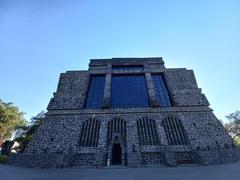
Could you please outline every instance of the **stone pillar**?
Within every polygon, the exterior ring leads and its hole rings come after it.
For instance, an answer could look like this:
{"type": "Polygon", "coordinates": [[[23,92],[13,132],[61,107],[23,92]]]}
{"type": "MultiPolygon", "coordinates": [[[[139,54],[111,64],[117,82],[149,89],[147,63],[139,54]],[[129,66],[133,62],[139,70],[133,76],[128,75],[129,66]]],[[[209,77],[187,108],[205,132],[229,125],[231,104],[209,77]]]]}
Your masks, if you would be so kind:
{"type": "Polygon", "coordinates": [[[110,100],[111,86],[112,68],[112,64],[110,63],[107,64],[106,77],[105,82],[104,95],[103,108],[110,108],[110,100]]]}
{"type": "Polygon", "coordinates": [[[111,73],[107,73],[109,74],[106,74],[105,85],[104,91],[104,95],[103,108],[110,108],[110,101],[111,85],[111,75],[112,77],[111,73]]]}
{"type": "Polygon", "coordinates": [[[156,96],[153,83],[152,79],[151,74],[150,72],[146,72],[145,75],[146,82],[149,96],[150,102],[150,106],[153,107],[159,107],[160,105],[156,96]]]}
{"type": "Polygon", "coordinates": [[[126,127],[126,132],[127,130],[126,137],[126,150],[127,156],[126,163],[128,166],[132,166],[131,155],[132,149],[133,137],[134,133],[133,135],[133,123],[134,122],[131,121],[127,122],[126,127]]]}
{"type": "Polygon", "coordinates": [[[126,131],[127,129],[127,137],[126,142],[127,140],[127,145],[126,149],[127,157],[125,165],[127,165],[129,167],[140,167],[142,165],[141,158],[141,154],[142,153],[138,152],[136,144],[137,139],[137,128],[135,122],[131,121],[130,120],[127,124],[126,131]]]}
{"type": "Polygon", "coordinates": [[[96,162],[97,167],[101,167],[106,166],[106,157],[107,159],[106,154],[107,150],[106,147],[107,141],[106,143],[107,135],[107,121],[105,120],[101,120],[100,130],[99,135],[98,147],[98,151],[97,151],[95,156],[96,162]]]}

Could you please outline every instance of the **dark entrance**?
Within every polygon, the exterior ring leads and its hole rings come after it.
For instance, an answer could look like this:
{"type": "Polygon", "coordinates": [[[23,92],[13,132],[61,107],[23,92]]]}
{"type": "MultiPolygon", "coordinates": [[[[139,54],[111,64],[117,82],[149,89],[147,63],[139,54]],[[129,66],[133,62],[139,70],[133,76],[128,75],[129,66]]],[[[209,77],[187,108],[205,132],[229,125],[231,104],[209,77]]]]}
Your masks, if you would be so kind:
{"type": "Polygon", "coordinates": [[[122,163],[121,157],[122,151],[120,144],[119,143],[117,144],[113,144],[112,153],[112,164],[115,165],[121,165],[122,163]]]}

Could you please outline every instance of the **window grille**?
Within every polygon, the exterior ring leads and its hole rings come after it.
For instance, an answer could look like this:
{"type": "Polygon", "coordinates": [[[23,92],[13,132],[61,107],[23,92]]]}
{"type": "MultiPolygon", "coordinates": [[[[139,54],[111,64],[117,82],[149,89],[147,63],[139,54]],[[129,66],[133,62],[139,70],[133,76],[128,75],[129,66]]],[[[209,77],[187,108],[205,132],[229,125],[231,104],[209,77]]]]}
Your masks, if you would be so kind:
{"type": "Polygon", "coordinates": [[[114,133],[115,134],[119,134],[124,141],[125,143],[126,135],[126,123],[123,119],[117,118],[114,119],[108,122],[108,145],[111,141],[114,133]]]}
{"type": "Polygon", "coordinates": [[[95,119],[90,119],[82,123],[81,131],[79,141],[79,146],[84,147],[97,147],[98,145],[99,134],[100,128],[100,121],[95,119]]]}
{"type": "Polygon", "coordinates": [[[167,118],[163,120],[163,124],[164,128],[167,138],[169,145],[185,145],[189,144],[189,142],[183,126],[181,120],[174,117],[167,117],[167,118]]]}
{"type": "Polygon", "coordinates": [[[160,145],[160,144],[157,132],[156,125],[155,121],[147,118],[142,118],[137,121],[137,127],[138,131],[139,143],[141,145],[160,145]]]}

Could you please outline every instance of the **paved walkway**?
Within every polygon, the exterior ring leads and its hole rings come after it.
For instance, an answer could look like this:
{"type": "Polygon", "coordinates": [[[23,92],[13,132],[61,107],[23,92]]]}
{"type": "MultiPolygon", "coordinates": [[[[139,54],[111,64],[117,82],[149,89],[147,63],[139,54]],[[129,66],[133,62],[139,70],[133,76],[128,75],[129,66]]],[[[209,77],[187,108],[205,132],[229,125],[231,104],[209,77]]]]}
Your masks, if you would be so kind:
{"type": "Polygon", "coordinates": [[[240,180],[240,162],[229,164],[224,165],[206,166],[179,167],[144,168],[122,168],[118,169],[114,168],[105,169],[107,168],[99,169],[76,169],[72,168],[68,169],[36,169],[17,167],[5,165],[0,165],[0,180],[76,180],[127,180],[164,180],[168,179],[173,180],[179,179],[188,180],[240,180]]]}

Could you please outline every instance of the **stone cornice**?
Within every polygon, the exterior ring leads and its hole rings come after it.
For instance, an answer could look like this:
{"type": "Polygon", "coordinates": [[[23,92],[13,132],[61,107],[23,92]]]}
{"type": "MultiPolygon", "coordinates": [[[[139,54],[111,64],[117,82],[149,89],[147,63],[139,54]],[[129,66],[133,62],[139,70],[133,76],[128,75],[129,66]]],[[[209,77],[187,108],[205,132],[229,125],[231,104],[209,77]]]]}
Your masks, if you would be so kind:
{"type": "Polygon", "coordinates": [[[179,112],[212,112],[212,109],[206,106],[195,106],[191,107],[176,107],[148,108],[136,108],[118,109],[80,109],[68,110],[64,109],[60,110],[51,110],[47,112],[47,115],[66,114],[66,115],[75,114],[80,115],[99,114],[123,114],[146,113],[160,113],[179,112]]]}

